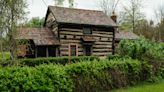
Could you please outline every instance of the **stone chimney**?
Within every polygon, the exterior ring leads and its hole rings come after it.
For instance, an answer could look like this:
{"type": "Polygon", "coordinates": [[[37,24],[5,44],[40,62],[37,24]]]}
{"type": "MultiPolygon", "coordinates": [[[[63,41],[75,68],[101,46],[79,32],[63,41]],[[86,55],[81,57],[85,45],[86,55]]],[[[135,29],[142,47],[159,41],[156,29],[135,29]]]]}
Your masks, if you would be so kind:
{"type": "Polygon", "coordinates": [[[117,23],[117,16],[113,10],[111,17],[112,20],[116,23],[117,23]]]}

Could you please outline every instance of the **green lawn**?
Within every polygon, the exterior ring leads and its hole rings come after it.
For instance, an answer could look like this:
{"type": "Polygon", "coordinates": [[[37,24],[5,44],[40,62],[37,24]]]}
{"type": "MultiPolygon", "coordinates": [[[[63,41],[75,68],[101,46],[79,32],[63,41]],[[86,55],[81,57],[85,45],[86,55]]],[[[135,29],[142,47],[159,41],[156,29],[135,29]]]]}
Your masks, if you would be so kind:
{"type": "Polygon", "coordinates": [[[144,84],[133,87],[130,87],[122,89],[118,89],[111,91],[108,92],[164,92],[164,81],[163,81],[159,83],[149,84],[144,84]]]}

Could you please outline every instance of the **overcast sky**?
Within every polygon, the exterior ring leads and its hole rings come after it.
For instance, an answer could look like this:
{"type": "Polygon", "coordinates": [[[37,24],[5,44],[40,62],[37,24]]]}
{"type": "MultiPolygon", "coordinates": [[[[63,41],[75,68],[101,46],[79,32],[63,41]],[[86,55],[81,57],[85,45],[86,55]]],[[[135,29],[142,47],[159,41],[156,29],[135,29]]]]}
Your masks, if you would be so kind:
{"type": "MultiPolygon", "coordinates": [[[[46,5],[44,4],[43,0],[31,0],[27,0],[29,7],[28,5],[28,10],[30,13],[28,14],[28,18],[40,16],[38,17],[44,17],[46,14],[48,4],[49,5],[54,5],[54,4],[53,0],[44,0],[45,1],[46,5]]],[[[145,0],[145,4],[143,8],[144,8],[143,11],[145,14],[147,19],[155,19],[155,17],[154,13],[155,9],[160,8],[158,7],[162,5],[163,4],[164,6],[164,0],[145,0]]],[[[76,4],[76,8],[89,9],[100,10],[99,6],[99,2],[102,0],[75,0],[76,4]]],[[[126,5],[126,1],[125,3],[126,0],[120,0],[120,5],[126,5]]],[[[121,6],[117,6],[117,10],[121,10],[118,8],[121,6]]],[[[67,5],[68,4],[64,5],[67,6],[67,5]]]]}

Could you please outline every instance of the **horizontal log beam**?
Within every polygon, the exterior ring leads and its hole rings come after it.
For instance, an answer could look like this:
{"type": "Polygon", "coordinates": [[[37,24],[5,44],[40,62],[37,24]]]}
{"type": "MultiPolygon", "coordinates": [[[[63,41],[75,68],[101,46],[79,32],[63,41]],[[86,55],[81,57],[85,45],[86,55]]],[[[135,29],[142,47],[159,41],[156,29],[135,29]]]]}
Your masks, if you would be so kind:
{"type": "Polygon", "coordinates": [[[113,35],[113,32],[107,32],[99,30],[100,31],[93,31],[93,33],[100,34],[104,35],[103,34],[109,35],[113,35]]]}
{"type": "Polygon", "coordinates": [[[62,32],[63,30],[63,32],[67,31],[72,32],[78,32],[83,33],[83,30],[82,29],[78,29],[68,28],[61,28],[60,31],[62,32]]]}
{"type": "Polygon", "coordinates": [[[112,45],[93,45],[93,48],[112,48],[112,45]]]}

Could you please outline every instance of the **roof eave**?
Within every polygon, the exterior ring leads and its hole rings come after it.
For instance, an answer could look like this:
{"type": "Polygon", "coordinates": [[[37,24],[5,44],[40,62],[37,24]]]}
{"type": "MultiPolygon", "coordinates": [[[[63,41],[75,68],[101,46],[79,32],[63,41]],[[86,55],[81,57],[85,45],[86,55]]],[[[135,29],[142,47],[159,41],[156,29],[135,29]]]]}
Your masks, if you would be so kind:
{"type": "Polygon", "coordinates": [[[90,26],[94,26],[105,27],[112,27],[116,28],[120,26],[116,25],[101,25],[89,24],[78,23],[74,23],[62,22],[58,22],[60,26],[60,24],[65,24],[78,25],[90,26]]]}

